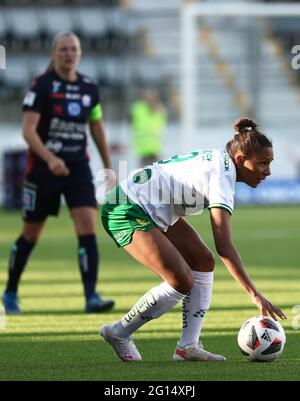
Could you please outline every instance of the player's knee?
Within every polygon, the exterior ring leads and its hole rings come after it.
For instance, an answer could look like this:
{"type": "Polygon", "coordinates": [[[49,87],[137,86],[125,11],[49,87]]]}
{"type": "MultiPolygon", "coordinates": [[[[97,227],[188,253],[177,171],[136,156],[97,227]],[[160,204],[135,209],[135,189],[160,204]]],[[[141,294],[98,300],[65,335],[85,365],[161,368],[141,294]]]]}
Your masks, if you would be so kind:
{"type": "Polygon", "coordinates": [[[210,272],[214,270],[215,264],[215,258],[213,254],[213,253],[208,250],[205,253],[201,252],[197,252],[197,250],[193,250],[193,253],[191,257],[187,259],[190,267],[193,270],[201,271],[206,272],[210,272]]]}
{"type": "Polygon", "coordinates": [[[39,228],[33,229],[27,229],[29,228],[24,229],[22,233],[22,237],[28,242],[33,244],[37,243],[40,237],[42,229],[40,226],[39,228]]]}
{"type": "Polygon", "coordinates": [[[208,253],[207,253],[204,259],[203,264],[203,271],[210,272],[214,270],[215,264],[215,259],[214,255],[210,252],[208,253]]]}
{"type": "Polygon", "coordinates": [[[182,294],[186,294],[190,292],[194,285],[194,278],[192,272],[189,272],[185,274],[180,276],[176,276],[174,279],[172,287],[175,289],[182,294]]]}
{"type": "Polygon", "coordinates": [[[94,227],[86,225],[87,226],[76,227],[76,230],[77,236],[82,236],[95,235],[96,231],[94,227]]]}
{"type": "Polygon", "coordinates": [[[81,220],[76,220],[75,223],[76,231],[77,235],[81,236],[95,234],[96,230],[95,222],[92,220],[85,220],[87,221],[81,220]]]}
{"type": "Polygon", "coordinates": [[[22,234],[23,238],[28,242],[34,244],[38,242],[40,235],[40,233],[34,233],[27,232],[22,234]]]}
{"type": "Polygon", "coordinates": [[[185,281],[185,289],[184,294],[185,294],[189,293],[192,289],[194,285],[194,278],[192,272],[190,273],[192,274],[189,274],[185,281]]]}

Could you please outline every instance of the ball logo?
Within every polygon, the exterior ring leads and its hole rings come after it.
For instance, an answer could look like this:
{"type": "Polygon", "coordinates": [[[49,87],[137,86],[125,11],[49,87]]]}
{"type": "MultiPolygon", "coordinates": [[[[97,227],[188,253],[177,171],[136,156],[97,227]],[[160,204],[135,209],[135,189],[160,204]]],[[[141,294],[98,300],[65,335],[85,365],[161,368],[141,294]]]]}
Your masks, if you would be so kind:
{"type": "Polygon", "coordinates": [[[269,342],[272,342],[272,339],[268,331],[266,329],[265,331],[261,336],[261,338],[269,342]]]}
{"type": "Polygon", "coordinates": [[[0,69],[6,69],[6,52],[4,47],[0,45],[0,69]]]}
{"type": "Polygon", "coordinates": [[[79,103],[72,102],[68,104],[68,111],[69,115],[74,116],[72,117],[76,117],[80,115],[81,113],[81,107],[79,103]]]}

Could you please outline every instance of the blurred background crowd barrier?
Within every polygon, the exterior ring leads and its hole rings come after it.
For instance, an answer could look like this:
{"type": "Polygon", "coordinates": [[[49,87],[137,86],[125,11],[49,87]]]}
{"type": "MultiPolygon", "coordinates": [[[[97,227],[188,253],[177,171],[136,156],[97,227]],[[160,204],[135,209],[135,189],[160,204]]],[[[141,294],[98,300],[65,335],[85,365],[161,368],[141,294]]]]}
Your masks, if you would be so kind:
{"type": "MultiPolygon", "coordinates": [[[[96,79],[99,86],[108,136],[117,173],[119,160],[128,160],[130,169],[138,165],[137,158],[133,151],[129,117],[130,107],[146,88],[156,88],[167,112],[168,122],[161,156],[164,157],[198,148],[223,147],[233,134],[232,123],[238,117],[247,115],[256,119],[264,133],[273,138],[276,158],[273,166],[272,187],[274,198],[292,202],[300,202],[300,134],[300,69],[292,69],[292,48],[300,43],[300,17],[280,16],[273,18],[264,18],[201,16],[195,20],[195,64],[189,67],[195,69],[194,95],[185,105],[183,89],[187,74],[183,72],[185,48],[190,44],[184,42],[183,16],[187,9],[196,4],[216,4],[224,6],[225,1],[217,0],[204,1],[182,0],[129,0],[67,1],[1,0],[0,5],[0,44],[6,48],[6,70],[0,70],[0,167],[1,186],[0,195],[4,205],[16,205],[16,201],[9,202],[5,197],[10,180],[18,181],[11,188],[20,183],[17,171],[12,165],[23,166],[25,144],[21,137],[22,99],[33,78],[43,72],[48,63],[52,38],[58,31],[67,30],[76,32],[82,41],[83,57],[79,70],[96,79]],[[195,132],[184,132],[182,120],[186,107],[193,107],[197,118],[195,132]],[[283,183],[288,183],[290,191],[283,183]]],[[[262,202],[263,195],[254,196],[252,192],[241,188],[238,199],[243,203],[262,202]]],[[[92,165],[95,172],[100,166],[91,144],[92,165]]],[[[235,0],[237,8],[257,1],[235,0]]],[[[264,1],[265,5],[280,3],[286,2],[264,1]]],[[[298,5],[299,1],[289,2],[298,5]]]]}

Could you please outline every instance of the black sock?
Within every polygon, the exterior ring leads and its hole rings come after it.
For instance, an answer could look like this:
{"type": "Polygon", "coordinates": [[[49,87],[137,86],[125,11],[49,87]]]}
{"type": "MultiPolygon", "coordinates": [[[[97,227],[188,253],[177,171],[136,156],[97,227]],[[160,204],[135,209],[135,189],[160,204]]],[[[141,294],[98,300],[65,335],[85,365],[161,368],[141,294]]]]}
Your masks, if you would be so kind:
{"type": "Polygon", "coordinates": [[[25,267],[32,250],[36,243],[31,243],[21,236],[17,240],[12,247],[10,257],[8,269],[9,276],[7,285],[6,292],[17,292],[20,279],[25,267]]]}
{"type": "Polygon", "coordinates": [[[96,288],[99,258],[98,248],[95,234],[90,234],[92,235],[80,236],[78,237],[79,241],[79,254],[78,252],[79,260],[79,265],[82,279],[84,287],[85,296],[87,299],[95,292],[96,288]]]}

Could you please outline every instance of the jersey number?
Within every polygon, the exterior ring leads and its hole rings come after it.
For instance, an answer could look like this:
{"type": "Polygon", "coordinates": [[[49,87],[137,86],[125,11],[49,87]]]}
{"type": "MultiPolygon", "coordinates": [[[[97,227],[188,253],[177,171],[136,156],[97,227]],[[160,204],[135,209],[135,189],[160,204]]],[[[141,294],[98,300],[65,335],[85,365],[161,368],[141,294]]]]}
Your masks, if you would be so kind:
{"type": "Polygon", "coordinates": [[[199,152],[192,152],[192,153],[177,155],[174,156],[168,159],[162,160],[157,163],[159,164],[166,164],[170,163],[181,162],[189,160],[199,155],[199,152]]]}

